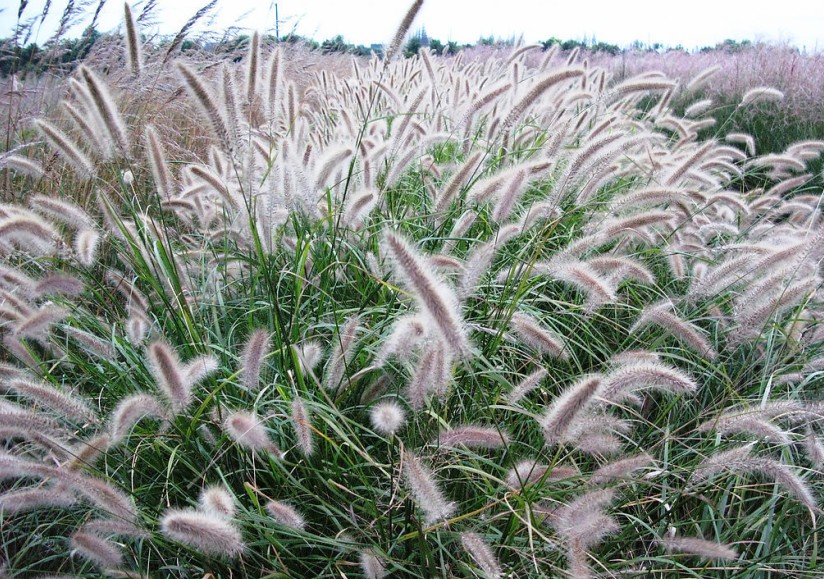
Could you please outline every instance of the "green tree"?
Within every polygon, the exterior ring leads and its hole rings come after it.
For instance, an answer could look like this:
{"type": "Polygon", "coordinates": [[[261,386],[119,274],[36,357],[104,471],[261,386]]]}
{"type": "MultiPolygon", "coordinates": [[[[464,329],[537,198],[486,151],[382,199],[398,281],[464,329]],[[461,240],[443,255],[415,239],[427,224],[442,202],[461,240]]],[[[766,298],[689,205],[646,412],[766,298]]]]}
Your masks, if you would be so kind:
{"type": "Polygon", "coordinates": [[[586,44],[584,42],[570,39],[571,40],[566,40],[561,43],[561,49],[565,51],[569,51],[578,48],[586,48],[586,44]]]}
{"type": "Polygon", "coordinates": [[[413,35],[407,42],[404,48],[404,56],[409,57],[416,55],[419,51],[422,45],[421,39],[419,35],[413,35]]]}
{"type": "Polygon", "coordinates": [[[620,48],[616,45],[600,41],[595,43],[591,46],[591,50],[595,52],[604,52],[612,55],[616,55],[621,52],[620,48]]]}
{"type": "Polygon", "coordinates": [[[325,40],[320,44],[321,51],[325,54],[336,52],[348,52],[348,46],[341,35],[338,35],[333,38],[325,40]]]}
{"type": "Polygon", "coordinates": [[[542,50],[546,51],[554,45],[563,43],[560,39],[556,37],[552,37],[548,39],[539,43],[542,45],[542,50]]]}

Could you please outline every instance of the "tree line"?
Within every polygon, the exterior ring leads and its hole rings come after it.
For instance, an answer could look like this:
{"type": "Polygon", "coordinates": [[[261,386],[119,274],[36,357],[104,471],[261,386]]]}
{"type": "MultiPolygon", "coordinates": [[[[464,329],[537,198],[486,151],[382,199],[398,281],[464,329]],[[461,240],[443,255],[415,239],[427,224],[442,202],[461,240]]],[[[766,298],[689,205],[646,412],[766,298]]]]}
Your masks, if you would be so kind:
{"type": "MultiPolygon", "coordinates": [[[[70,72],[88,55],[95,43],[108,36],[90,27],[77,39],[63,39],[41,46],[34,42],[21,47],[14,38],[0,39],[0,76],[5,77],[14,74],[53,72],[70,72]]],[[[359,56],[368,56],[372,53],[382,54],[383,44],[373,44],[369,46],[348,43],[341,34],[321,42],[295,34],[288,34],[279,39],[271,34],[260,37],[264,44],[283,43],[298,43],[323,53],[344,53],[359,56]]],[[[430,38],[423,27],[406,41],[403,52],[406,57],[414,56],[423,48],[427,48],[435,55],[455,54],[462,49],[477,46],[505,46],[514,44],[514,39],[498,39],[494,37],[480,37],[476,44],[462,44],[452,41],[443,42],[435,38],[430,38]]],[[[605,42],[568,39],[563,40],[553,36],[540,43],[545,51],[557,44],[563,52],[578,48],[615,55],[628,51],[684,50],[683,47],[666,48],[659,43],[647,45],[637,41],[626,48],[605,42]]],[[[180,51],[204,51],[219,54],[244,50],[250,39],[249,35],[239,35],[217,41],[202,39],[185,39],[180,46],[180,51]]],[[[753,44],[749,40],[737,41],[728,39],[711,47],[704,47],[700,51],[722,50],[726,52],[740,52],[753,44]]]]}

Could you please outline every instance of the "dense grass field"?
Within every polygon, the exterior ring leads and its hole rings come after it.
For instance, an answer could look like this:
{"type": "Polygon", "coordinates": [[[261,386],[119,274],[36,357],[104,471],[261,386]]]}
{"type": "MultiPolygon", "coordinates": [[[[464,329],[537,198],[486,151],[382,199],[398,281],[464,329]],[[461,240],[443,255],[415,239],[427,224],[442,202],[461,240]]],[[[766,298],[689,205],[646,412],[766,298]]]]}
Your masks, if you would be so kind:
{"type": "Polygon", "coordinates": [[[386,57],[318,56],[291,45],[268,45],[255,35],[242,52],[226,56],[178,53],[141,45],[129,11],[121,44],[94,52],[72,74],[7,80],[0,216],[0,575],[12,577],[722,577],[726,578],[821,577],[824,448],[824,224],[817,124],[796,121],[810,133],[795,143],[773,118],[793,88],[755,84],[716,94],[724,68],[711,64],[691,72],[619,72],[587,54],[519,45],[484,55],[396,55],[415,13],[413,6],[386,57]]]}

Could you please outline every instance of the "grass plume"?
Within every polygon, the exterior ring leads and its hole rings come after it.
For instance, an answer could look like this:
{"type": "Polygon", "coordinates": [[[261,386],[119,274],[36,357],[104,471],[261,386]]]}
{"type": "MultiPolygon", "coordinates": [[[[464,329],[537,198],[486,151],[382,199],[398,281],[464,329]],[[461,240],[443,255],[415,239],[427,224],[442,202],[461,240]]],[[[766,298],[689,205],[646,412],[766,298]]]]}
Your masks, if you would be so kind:
{"type": "Polygon", "coordinates": [[[142,70],[143,65],[142,48],[136,21],[133,16],[130,5],[124,2],[124,21],[126,33],[126,52],[127,66],[134,76],[139,76],[142,70]]]}
{"type": "Polygon", "coordinates": [[[464,330],[457,299],[453,291],[433,274],[421,255],[416,252],[405,239],[393,233],[387,233],[384,239],[394,268],[410,288],[416,300],[437,328],[450,348],[457,354],[462,356],[468,354],[470,346],[464,330]]]}
{"type": "Polygon", "coordinates": [[[171,539],[206,554],[233,558],[239,555],[245,548],[241,535],[237,528],[223,517],[187,509],[170,509],[165,512],[160,522],[162,532],[171,539]]]}
{"type": "Polygon", "coordinates": [[[409,451],[404,451],[402,456],[403,460],[402,465],[404,477],[408,487],[415,501],[424,514],[424,522],[428,526],[447,519],[453,515],[457,506],[452,502],[447,500],[438,486],[431,471],[424,465],[419,457],[409,451]]]}

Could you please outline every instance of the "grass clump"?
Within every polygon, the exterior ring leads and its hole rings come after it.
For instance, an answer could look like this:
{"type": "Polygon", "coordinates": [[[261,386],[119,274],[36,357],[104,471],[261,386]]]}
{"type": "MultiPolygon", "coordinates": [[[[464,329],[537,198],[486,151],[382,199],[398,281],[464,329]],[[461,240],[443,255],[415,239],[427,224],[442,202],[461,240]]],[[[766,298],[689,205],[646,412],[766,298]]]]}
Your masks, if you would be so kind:
{"type": "MultiPolygon", "coordinates": [[[[37,153],[52,160],[29,200],[5,203],[0,214],[0,290],[3,346],[0,469],[3,560],[8,573],[139,576],[507,576],[766,576],[774,572],[813,577],[819,556],[822,336],[820,194],[732,189],[752,166],[775,162],[699,136],[693,119],[676,117],[668,101],[674,81],[650,76],[614,83],[608,71],[559,57],[528,68],[523,51],[481,64],[423,54],[409,60],[352,61],[351,76],[318,73],[302,86],[284,74],[281,48],[267,55],[254,40],[244,61],[204,69],[196,63],[159,63],[131,45],[127,84],[162,78],[175,81],[175,106],[205,126],[188,155],[176,152],[175,123],[148,122],[156,93],[130,100],[87,65],[76,72],[68,101],[87,123],[107,125],[107,146],[80,138],[83,127],[70,119],[41,122],[55,137],[37,153]],[[520,83],[510,83],[513,61],[522,69],[520,83]]],[[[809,161],[810,146],[787,151],[789,172],[809,161]]]]}

